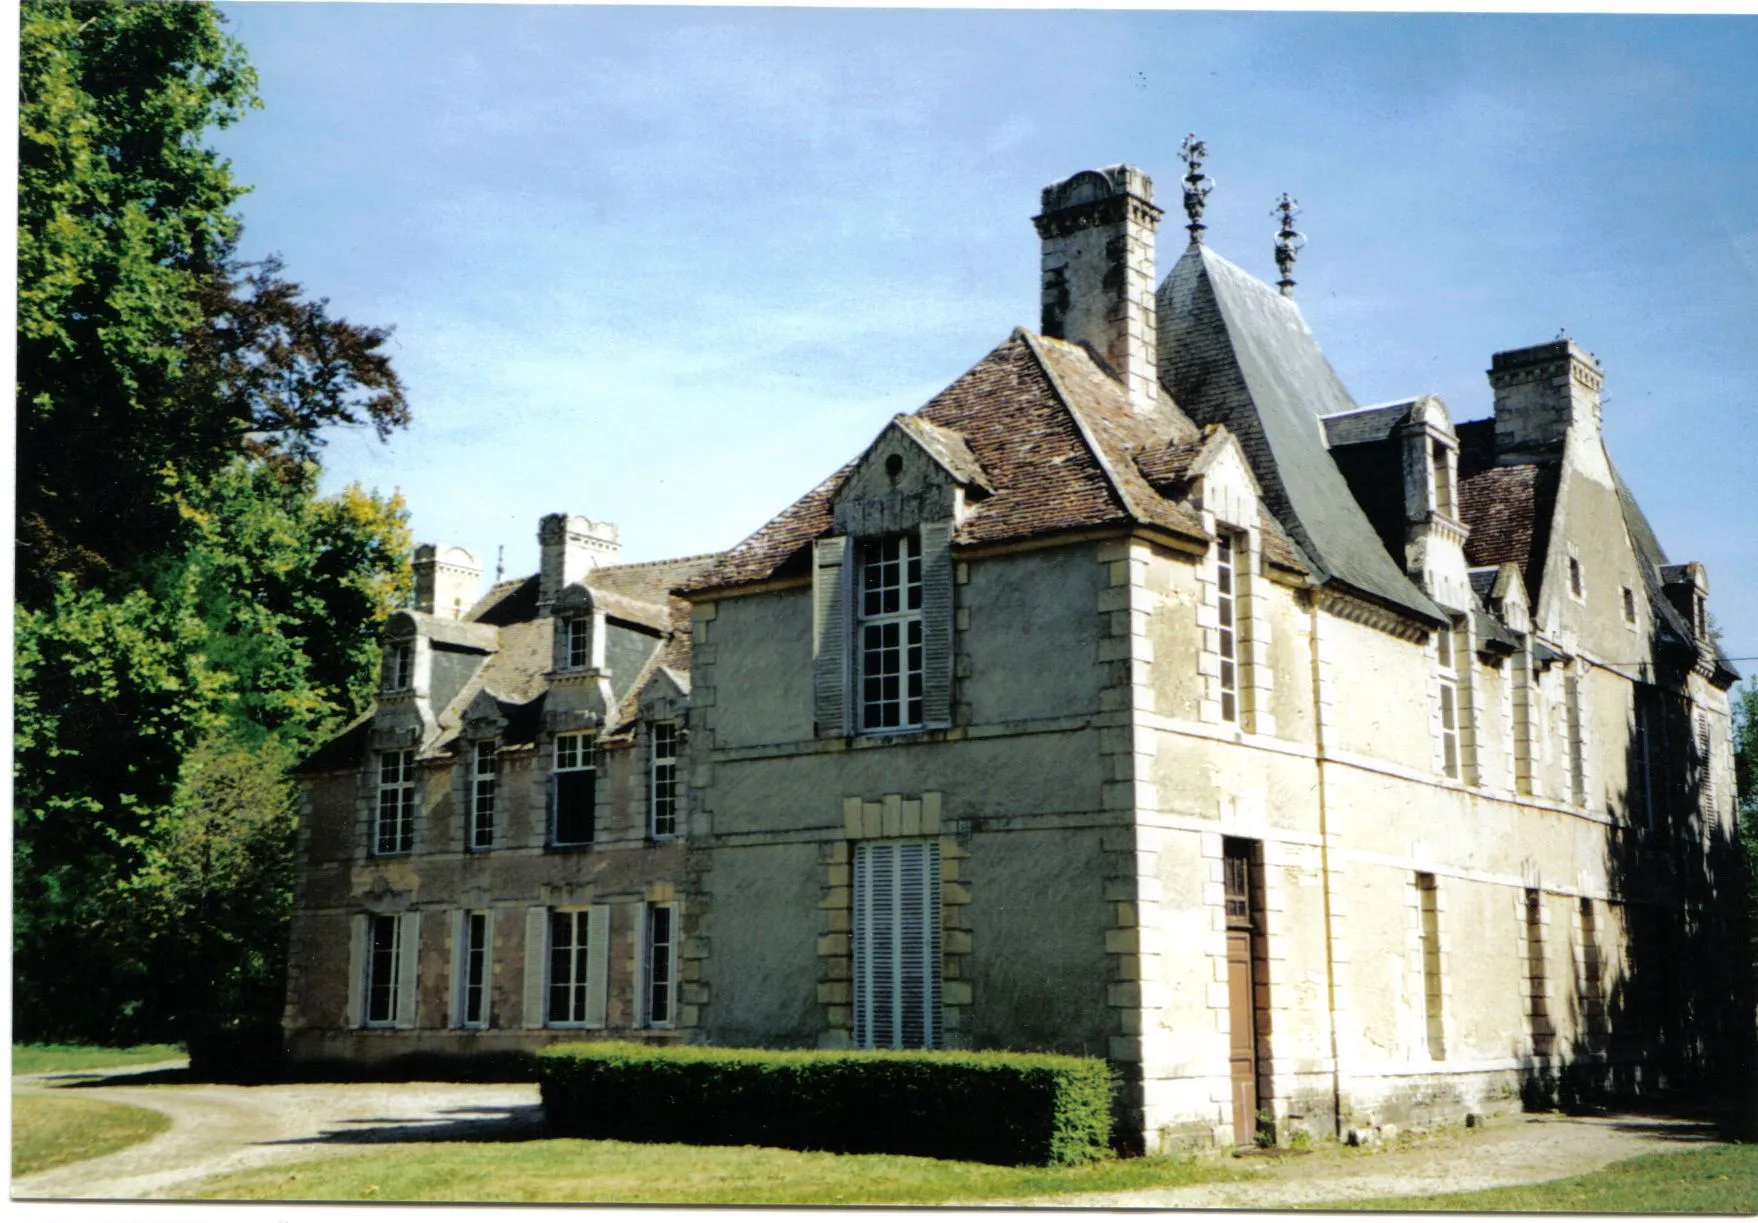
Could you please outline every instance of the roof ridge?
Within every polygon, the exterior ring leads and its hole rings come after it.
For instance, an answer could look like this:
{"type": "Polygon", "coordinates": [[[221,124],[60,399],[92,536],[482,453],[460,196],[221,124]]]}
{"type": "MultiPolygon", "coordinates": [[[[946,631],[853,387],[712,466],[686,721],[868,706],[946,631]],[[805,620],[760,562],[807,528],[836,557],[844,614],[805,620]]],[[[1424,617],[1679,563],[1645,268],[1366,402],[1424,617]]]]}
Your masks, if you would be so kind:
{"type": "Polygon", "coordinates": [[[1042,337],[1022,327],[1016,327],[1015,334],[1021,336],[1064,410],[1073,421],[1080,436],[1120,507],[1131,517],[1139,522],[1149,521],[1143,510],[1124,489],[1122,482],[1112,468],[1088,423],[1074,405],[1072,398],[1038,345],[1040,341],[1052,337],[1042,337]]]}
{"type": "Polygon", "coordinates": [[[713,550],[699,553],[642,562],[620,562],[599,566],[593,571],[609,571],[656,567],[692,561],[718,558],[727,550],[713,550]]]}

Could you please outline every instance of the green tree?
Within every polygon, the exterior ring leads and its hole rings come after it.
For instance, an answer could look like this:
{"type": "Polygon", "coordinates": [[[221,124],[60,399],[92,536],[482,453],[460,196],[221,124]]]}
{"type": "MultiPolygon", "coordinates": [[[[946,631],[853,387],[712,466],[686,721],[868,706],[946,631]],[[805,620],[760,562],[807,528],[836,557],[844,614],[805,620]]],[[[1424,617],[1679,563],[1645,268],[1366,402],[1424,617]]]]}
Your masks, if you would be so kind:
{"type": "Polygon", "coordinates": [[[234,206],[244,191],[205,138],[258,106],[255,73],[211,4],[27,0],[21,9],[17,339],[18,601],[15,623],[15,1032],[103,1039],[173,1036],[240,1014],[274,1017],[288,899],[291,808],[284,768],[366,698],[377,657],[377,625],[407,590],[409,537],[403,503],[355,489],[319,498],[315,461],[327,426],[369,425],[382,437],[409,420],[405,393],[384,349],[389,331],[341,320],[286,277],[278,259],[243,260],[234,206]]]}

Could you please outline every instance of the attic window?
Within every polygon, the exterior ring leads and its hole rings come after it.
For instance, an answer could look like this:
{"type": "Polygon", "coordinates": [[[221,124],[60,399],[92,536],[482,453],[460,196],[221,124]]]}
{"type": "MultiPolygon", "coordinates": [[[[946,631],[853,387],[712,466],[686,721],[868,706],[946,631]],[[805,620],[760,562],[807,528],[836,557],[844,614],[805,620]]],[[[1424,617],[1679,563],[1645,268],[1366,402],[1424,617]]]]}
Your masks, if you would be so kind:
{"type": "Polygon", "coordinates": [[[1633,629],[1637,624],[1637,617],[1635,597],[1632,588],[1625,586],[1621,591],[1623,616],[1625,624],[1633,629]]]}
{"type": "Polygon", "coordinates": [[[412,680],[414,647],[412,642],[397,642],[387,646],[384,656],[383,679],[383,691],[388,692],[398,692],[411,688],[412,680]]]}
{"type": "Polygon", "coordinates": [[[1582,570],[1579,559],[1575,555],[1570,555],[1567,561],[1569,590],[1572,597],[1577,600],[1584,600],[1584,592],[1582,570]]]}
{"type": "Polygon", "coordinates": [[[566,670],[582,670],[588,668],[591,662],[591,619],[585,616],[575,616],[563,620],[564,646],[563,653],[566,670]]]}
{"type": "Polygon", "coordinates": [[[904,464],[901,456],[897,454],[890,454],[885,461],[885,472],[889,479],[895,481],[901,476],[904,464]]]}
{"type": "Polygon", "coordinates": [[[1434,506],[1437,512],[1448,517],[1455,517],[1451,471],[1451,449],[1437,439],[1432,446],[1434,506]]]}

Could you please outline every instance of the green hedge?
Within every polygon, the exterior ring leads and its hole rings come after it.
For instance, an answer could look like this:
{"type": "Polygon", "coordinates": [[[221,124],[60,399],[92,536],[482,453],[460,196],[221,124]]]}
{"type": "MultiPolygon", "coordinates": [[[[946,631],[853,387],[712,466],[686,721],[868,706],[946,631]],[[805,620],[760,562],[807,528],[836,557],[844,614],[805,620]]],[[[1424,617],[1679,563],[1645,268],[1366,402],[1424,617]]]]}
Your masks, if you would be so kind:
{"type": "Polygon", "coordinates": [[[853,1153],[885,1152],[1006,1164],[1074,1164],[1106,1156],[1111,1127],[1109,1071],[1102,1060],[1043,1054],[945,1052],[785,1051],[597,1042],[550,1046],[539,1054],[539,1080],[550,1130],[562,1136],[711,1145],[756,1145],[853,1153]]]}

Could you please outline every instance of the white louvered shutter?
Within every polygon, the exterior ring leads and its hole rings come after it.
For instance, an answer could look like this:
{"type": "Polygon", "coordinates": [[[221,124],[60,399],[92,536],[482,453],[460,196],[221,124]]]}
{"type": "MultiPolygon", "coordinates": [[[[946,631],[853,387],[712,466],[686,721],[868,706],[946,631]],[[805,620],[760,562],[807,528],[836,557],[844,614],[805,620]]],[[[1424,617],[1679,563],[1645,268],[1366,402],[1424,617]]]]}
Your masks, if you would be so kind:
{"type": "Polygon", "coordinates": [[[396,1027],[409,1028],[416,1026],[418,1002],[418,983],[419,939],[421,912],[411,911],[401,915],[398,925],[397,1003],[394,1021],[396,1027]]]}
{"type": "Polygon", "coordinates": [[[609,952],[609,905],[595,905],[590,908],[587,923],[587,988],[585,1026],[600,1028],[606,1026],[609,952]]]}
{"type": "Polygon", "coordinates": [[[548,910],[543,907],[531,907],[526,912],[523,995],[523,1028],[531,1029],[545,1027],[545,976],[547,952],[548,910]]]}
{"type": "Polygon", "coordinates": [[[849,716],[854,702],[849,692],[851,547],[848,537],[831,537],[814,542],[813,610],[814,718],[819,737],[840,737],[849,734],[849,716]]]}
{"type": "Polygon", "coordinates": [[[921,619],[923,646],[923,725],[928,728],[945,728],[951,725],[953,673],[954,582],[950,546],[953,524],[951,520],[921,523],[919,529],[922,571],[921,619]]]}
{"type": "Polygon", "coordinates": [[[345,1026],[349,1028],[362,1027],[364,984],[368,918],[365,914],[355,914],[350,919],[349,945],[347,958],[348,972],[346,998],[345,1026]]]}
{"type": "Polygon", "coordinates": [[[856,848],[854,910],[855,938],[855,1043],[861,1047],[892,1048],[936,1047],[940,1039],[940,894],[938,846],[933,842],[862,844],[856,848]]]}

